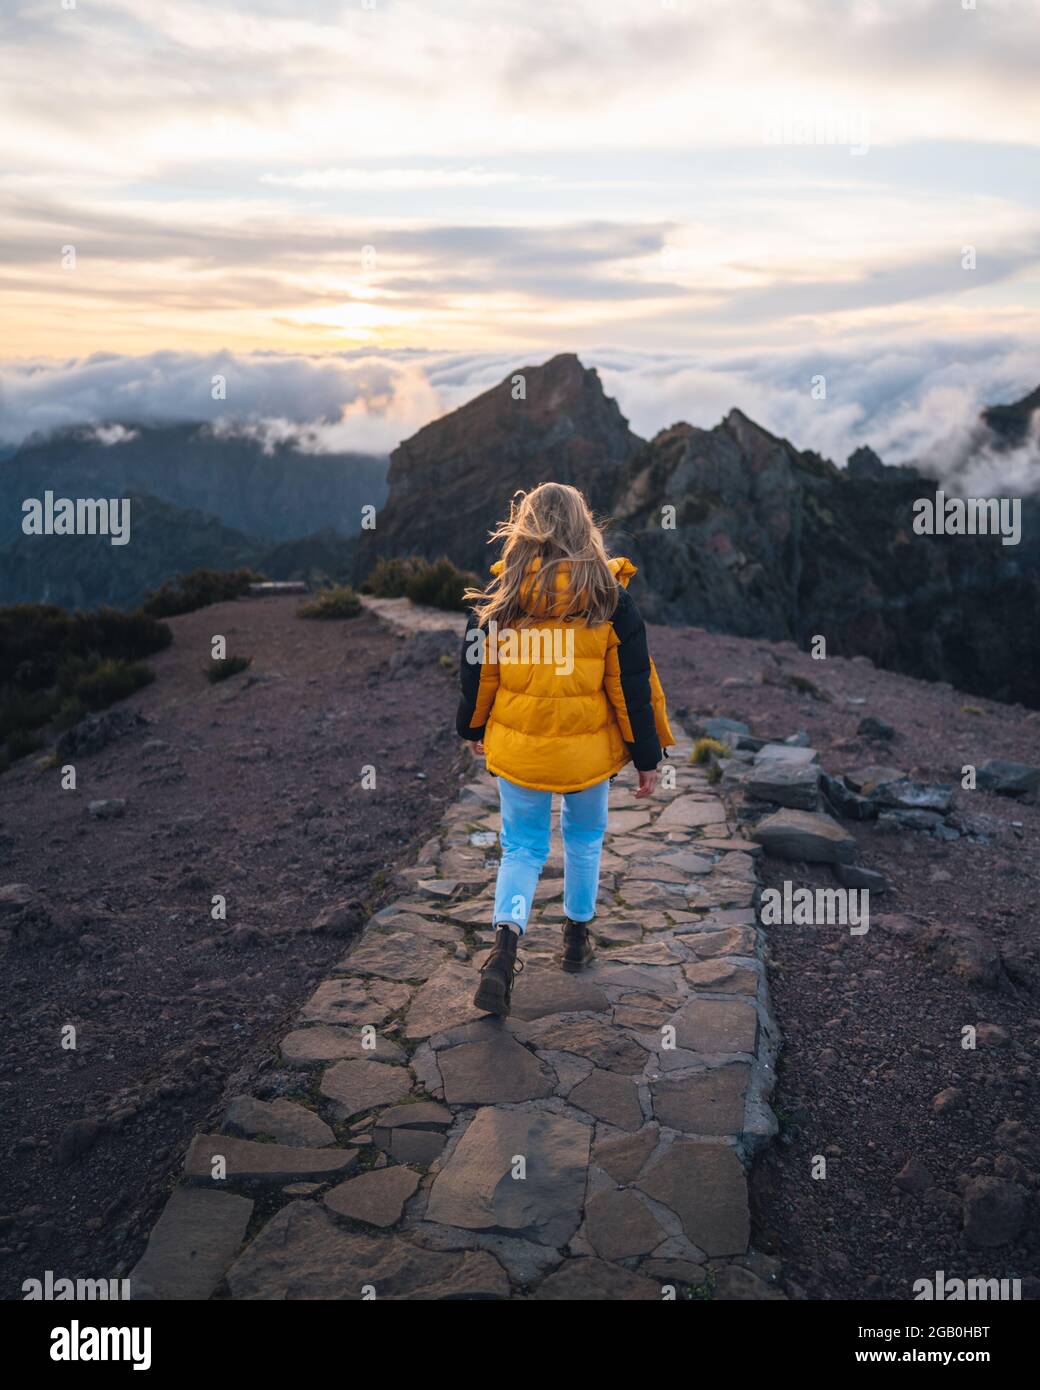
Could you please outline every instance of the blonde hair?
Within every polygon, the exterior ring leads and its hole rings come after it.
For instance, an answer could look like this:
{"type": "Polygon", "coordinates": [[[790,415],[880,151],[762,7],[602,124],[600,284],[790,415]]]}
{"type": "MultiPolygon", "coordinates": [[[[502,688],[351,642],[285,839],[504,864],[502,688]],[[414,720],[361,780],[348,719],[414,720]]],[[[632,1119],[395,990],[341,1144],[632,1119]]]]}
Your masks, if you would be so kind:
{"type": "Polygon", "coordinates": [[[500,627],[516,627],[548,618],[557,621],[582,618],[591,626],[609,621],[618,603],[618,582],[609,567],[602,533],[581,491],[569,485],[547,481],[528,492],[519,491],[510,502],[509,517],[491,533],[489,543],[504,540],[501,571],[485,589],[466,589],[464,599],[475,600],[474,612],[481,627],[494,619],[500,627]]]}

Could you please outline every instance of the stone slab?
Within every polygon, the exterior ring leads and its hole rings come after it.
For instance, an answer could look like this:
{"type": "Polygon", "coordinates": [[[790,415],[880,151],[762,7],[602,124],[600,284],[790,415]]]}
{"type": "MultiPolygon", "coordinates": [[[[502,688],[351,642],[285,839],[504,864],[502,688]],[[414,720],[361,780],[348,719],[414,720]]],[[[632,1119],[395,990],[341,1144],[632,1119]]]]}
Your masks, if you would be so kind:
{"type": "Polygon", "coordinates": [[[228,1135],[200,1134],[193,1138],[184,1160],[184,1172],[186,1176],[215,1183],[242,1180],[277,1182],[332,1176],[350,1171],[356,1164],[357,1149],[323,1148],[305,1148],[273,1143],[261,1143],[228,1135]],[[226,1177],[214,1179],[214,1160],[219,1157],[224,1160],[226,1177]]]}
{"type": "Polygon", "coordinates": [[[210,1298],[240,1250],[254,1205],[251,1199],[238,1194],[181,1186],[173,1191],[152,1231],[145,1252],[129,1274],[131,1298],[137,1300],[203,1301],[210,1298]]]}
{"type": "Polygon", "coordinates": [[[393,1227],[401,1218],[406,1202],[417,1190],[420,1179],[419,1173],[403,1165],[394,1165],[383,1169],[366,1172],[337,1185],[324,1196],[324,1204],[338,1215],[381,1228],[393,1227]]]}
{"type": "Polygon", "coordinates": [[[542,1110],[507,1110],[489,1106],[479,1111],[434,1181],[426,1214],[428,1220],[474,1230],[497,1230],[518,1234],[534,1242],[560,1248],[570,1239],[581,1222],[591,1137],[590,1127],[568,1118],[542,1110]]]}
{"type": "Polygon", "coordinates": [[[403,1099],[411,1090],[411,1077],[407,1069],[372,1061],[348,1061],[337,1062],[324,1072],[320,1085],[320,1090],[337,1119],[344,1120],[374,1107],[396,1103],[403,1099]]]}
{"type": "Polygon", "coordinates": [[[659,1078],[650,1084],[655,1116],[661,1125],[687,1134],[703,1136],[738,1136],[744,1129],[745,1099],[750,1070],[744,1063],[710,1068],[690,1074],[659,1078]]]}
{"type": "Polygon", "coordinates": [[[742,1255],[746,1252],[750,1231],[746,1175],[734,1148],[730,1145],[705,1141],[679,1139],[635,1181],[638,1187],[676,1213],[689,1240],[711,1257],[742,1255]]]}

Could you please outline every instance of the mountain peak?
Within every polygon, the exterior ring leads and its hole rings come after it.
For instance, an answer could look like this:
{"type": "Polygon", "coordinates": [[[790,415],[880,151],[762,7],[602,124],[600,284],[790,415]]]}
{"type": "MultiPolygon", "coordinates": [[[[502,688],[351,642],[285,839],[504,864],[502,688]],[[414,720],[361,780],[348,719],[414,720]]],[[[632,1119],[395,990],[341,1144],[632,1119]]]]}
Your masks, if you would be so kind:
{"type": "Polygon", "coordinates": [[[1032,417],[1040,407],[1040,385],[1015,403],[992,406],[982,410],[981,419],[999,438],[1003,443],[1013,446],[1022,443],[1029,433],[1032,417]]]}
{"type": "Polygon", "coordinates": [[[605,511],[612,501],[619,473],[644,443],[631,431],[615,400],[606,394],[596,370],[585,366],[575,353],[561,353],[540,364],[522,366],[508,373],[498,384],[404,440],[390,457],[389,496],[375,532],[365,533],[361,549],[362,568],[379,555],[408,550],[433,558],[449,549],[458,563],[483,572],[488,562],[487,534],[506,513],[513,493],[550,480],[581,487],[595,510],[605,511]]]}

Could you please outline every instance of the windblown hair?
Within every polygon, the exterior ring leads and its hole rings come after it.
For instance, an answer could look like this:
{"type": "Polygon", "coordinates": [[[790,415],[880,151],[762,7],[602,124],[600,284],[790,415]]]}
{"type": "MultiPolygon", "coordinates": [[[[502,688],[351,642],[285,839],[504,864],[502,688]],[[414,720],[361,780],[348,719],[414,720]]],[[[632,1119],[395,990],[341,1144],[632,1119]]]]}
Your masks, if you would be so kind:
{"type": "Polygon", "coordinates": [[[514,628],[550,619],[556,621],[583,619],[591,626],[609,621],[618,605],[618,583],[609,568],[602,533],[582,493],[572,486],[547,481],[529,492],[517,492],[510,504],[509,517],[491,533],[490,543],[503,540],[502,570],[485,589],[466,589],[464,599],[472,601],[477,621],[482,626],[495,619],[499,628],[514,628]]]}

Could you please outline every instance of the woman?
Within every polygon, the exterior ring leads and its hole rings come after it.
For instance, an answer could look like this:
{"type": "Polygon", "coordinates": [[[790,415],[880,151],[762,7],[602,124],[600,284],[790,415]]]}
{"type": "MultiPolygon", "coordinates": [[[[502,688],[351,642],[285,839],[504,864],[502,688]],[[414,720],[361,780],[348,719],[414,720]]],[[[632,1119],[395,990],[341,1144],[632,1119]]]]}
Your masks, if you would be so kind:
{"type": "Polygon", "coordinates": [[[563,969],[577,972],[593,957],[588,925],[594,919],[610,780],[631,760],[639,773],[638,799],[652,795],[663,748],[675,743],[667,719],[663,692],[647,647],[645,626],[626,588],[636,569],[625,557],[608,558],[601,533],[581,492],[569,485],[546,483],[513,499],[509,517],[490,537],[504,542],[501,559],[490,568],[494,578],[486,589],[465,591],[475,607],[462,649],[457,733],[474,744],[499,782],[502,821],[501,848],[493,915],[496,937],[473,1002],[479,1009],[508,1015],[519,939],[525,930],[539,876],[549,854],[552,793],[563,793],[564,894],[563,969]]]}

